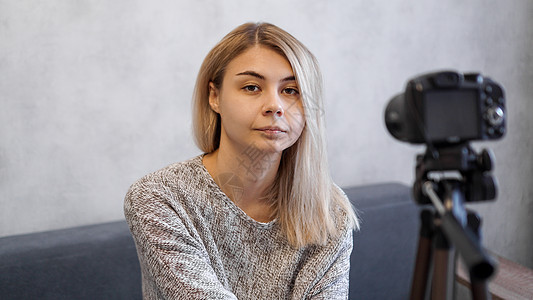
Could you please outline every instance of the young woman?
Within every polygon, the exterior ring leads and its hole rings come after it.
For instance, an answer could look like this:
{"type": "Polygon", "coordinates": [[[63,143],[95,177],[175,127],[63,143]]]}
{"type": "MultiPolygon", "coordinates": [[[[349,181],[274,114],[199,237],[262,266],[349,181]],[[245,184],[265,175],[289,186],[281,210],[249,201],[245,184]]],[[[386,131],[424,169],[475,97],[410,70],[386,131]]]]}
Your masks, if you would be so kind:
{"type": "Polygon", "coordinates": [[[183,162],[174,164],[142,178],[131,187],[125,199],[125,214],[136,244],[143,276],[144,299],[330,299],[347,298],[350,254],[352,249],[352,230],[358,228],[358,221],[346,196],[332,181],[328,170],[324,130],[321,78],[316,59],[299,41],[278,27],[264,23],[248,23],[238,27],[221,40],[209,53],[201,66],[194,93],[194,131],[197,144],[204,154],[183,162]]]}

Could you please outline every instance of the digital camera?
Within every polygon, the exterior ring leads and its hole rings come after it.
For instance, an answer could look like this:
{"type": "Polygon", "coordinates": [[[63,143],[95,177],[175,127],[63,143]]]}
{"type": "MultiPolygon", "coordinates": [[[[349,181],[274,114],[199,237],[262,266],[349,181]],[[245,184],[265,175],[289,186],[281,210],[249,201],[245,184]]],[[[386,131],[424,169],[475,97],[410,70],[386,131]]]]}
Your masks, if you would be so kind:
{"type": "Polygon", "coordinates": [[[396,96],[390,100],[385,111],[385,121],[387,129],[396,139],[415,144],[425,143],[430,144],[455,144],[475,140],[488,140],[501,138],[506,133],[506,113],[504,91],[500,85],[492,80],[477,73],[464,74],[453,71],[443,71],[422,75],[412,79],[408,82],[405,92],[396,96]]]}

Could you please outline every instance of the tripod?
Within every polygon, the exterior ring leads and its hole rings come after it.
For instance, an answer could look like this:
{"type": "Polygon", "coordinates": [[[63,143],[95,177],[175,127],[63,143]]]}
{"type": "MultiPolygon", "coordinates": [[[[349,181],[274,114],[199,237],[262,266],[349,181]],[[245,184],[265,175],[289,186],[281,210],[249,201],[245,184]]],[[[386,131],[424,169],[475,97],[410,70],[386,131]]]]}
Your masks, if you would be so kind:
{"type": "Polygon", "coordinates": [[[481,201],[495,198],[496,186],[493,177],[488,173],[492,168],[492,161],[490,153],[484,149],[480,156],[474,152],[467,143],[459,145],[445,146],[427,150],[425,154],[417,156],[416,179],[413,188],[414,197],[418,204],[433,204],[433,208],[424,208],[421,213],[421,223],[418,247],[411,289],[411,299],[448,299],[452,299],[455,270],[455,258],[457,249],[470,273],[471,291],[474,300],[490,298],[487,287],[487,281],[494,272],[496,266],[494,262],[485,252],[480,244],[480,228],[481,220],[475,212],[465,209],[463,204],[467,201],[481,201]],[[439,180],[431,178],[432,173],[455,171],[455,176],[445,175],[439,180]]]}

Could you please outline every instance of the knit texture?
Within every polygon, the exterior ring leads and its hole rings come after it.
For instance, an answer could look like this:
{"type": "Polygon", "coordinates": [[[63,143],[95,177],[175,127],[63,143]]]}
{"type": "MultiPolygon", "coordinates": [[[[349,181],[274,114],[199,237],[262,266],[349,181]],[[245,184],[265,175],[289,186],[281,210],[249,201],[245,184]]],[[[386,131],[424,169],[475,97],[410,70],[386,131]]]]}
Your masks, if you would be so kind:
{"type": "Polygon", "coordinates": [[[338,209],[337,224],[342,230],[340,236],[330,238],[325,246],[309,246],[297,249],[289,245],[276,220],[266,223],[256,222],[234,204],[220,189],[203,165],[201,155],[187,161],[174,164],[146,176],[132,185],[125,198],[125,216],[135,241],[142,272],[143,299],[347,299],[348,294],[350,258],[353,240],[346,216],[338,209]]]}

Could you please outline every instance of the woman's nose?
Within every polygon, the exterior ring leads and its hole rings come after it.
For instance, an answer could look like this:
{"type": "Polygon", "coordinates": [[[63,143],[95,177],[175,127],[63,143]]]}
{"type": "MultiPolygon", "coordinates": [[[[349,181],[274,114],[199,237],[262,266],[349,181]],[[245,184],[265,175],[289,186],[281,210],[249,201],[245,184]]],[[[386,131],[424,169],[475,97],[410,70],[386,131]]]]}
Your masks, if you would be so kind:
{"type": "Polygon", "coordinates": [[[272,93],[274,94],[269,95],[267,99],[263,108],[263,115],[267,116],[269,115],[273,115],[277,117],[280,117],[284,115],[284,111],[280,97],[276,92],[276,94],[272,93]]]}

